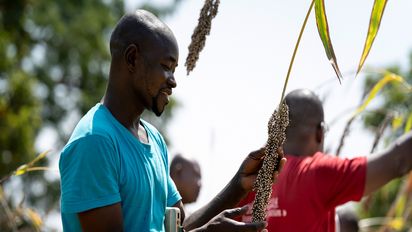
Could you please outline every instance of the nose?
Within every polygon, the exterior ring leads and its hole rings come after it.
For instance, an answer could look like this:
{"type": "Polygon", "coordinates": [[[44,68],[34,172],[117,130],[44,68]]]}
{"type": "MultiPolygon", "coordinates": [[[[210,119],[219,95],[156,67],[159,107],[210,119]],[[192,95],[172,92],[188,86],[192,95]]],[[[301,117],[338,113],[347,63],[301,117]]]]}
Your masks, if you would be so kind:
{"type": "Polygon", "coordinates": [[[201,180],[200,178],[197,182],[197,186],[200,190],[202,186],[201,180]]]}
{"type": "Polygon", "coordinates": [[[167,82],[169,86],[169,87],[174,88],[178,87],[177,86],[177,83],[173,74],[170,74],[168,78],[167,77],[167,82]]]}

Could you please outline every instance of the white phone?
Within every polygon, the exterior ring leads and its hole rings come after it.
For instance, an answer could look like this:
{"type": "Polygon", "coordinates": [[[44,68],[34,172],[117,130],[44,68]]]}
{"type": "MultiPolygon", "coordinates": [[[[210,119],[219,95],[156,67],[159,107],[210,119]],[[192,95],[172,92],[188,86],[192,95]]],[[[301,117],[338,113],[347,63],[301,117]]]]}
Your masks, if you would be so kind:
{"type": "Polygon", "coordinates": [[[166,207],[165,218],[165,228],[166,232],[183,232],[183,228],[181,225],[181,218],[180,209],[176,207],[166,207]]]}

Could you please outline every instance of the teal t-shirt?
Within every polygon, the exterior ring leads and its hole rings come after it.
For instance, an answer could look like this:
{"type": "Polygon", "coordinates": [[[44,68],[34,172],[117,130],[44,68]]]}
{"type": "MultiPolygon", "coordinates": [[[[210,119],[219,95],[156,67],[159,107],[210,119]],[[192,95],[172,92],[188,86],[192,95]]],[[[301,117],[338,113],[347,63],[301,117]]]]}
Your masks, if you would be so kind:
{"type": "Polygon", "coordinates": [[[147,132],[149,144],[142,143],[136,138],[119,122],[115,119],[107,108],[100,103],[95,106],[80,120],[67,144],[62,150],[59,163],[61,179],[61,211],[64,231],[82,231],[76,213],[121,202],[124,226],[124,231],[164,231],[164,216],[166,206],[171,206],[177,203],[181,198],[169,174],[167,148],[161,135],[155,128],[145,121],[141,121],[147,132]]]}

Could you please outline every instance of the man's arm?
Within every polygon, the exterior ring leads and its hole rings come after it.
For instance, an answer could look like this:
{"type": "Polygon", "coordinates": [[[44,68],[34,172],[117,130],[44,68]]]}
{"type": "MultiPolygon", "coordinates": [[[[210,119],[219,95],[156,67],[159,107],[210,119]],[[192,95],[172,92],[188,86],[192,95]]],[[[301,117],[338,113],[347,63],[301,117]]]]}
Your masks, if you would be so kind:
{"type": "Polygon", "coordinates": [[[123,220],[121,207],[121,203],[116,203],[111,205],[93,209],[84,212],[78,213],[78,217],[83,231],[92,232],[106,232],[104,231],[111,232],[119,232],[123,231],[123,220]]]}
{"type": "Polygon", "coordinates": [[[404,175],[409,172],[412,168],[412,132],[409,133],[396,140],[388,149],[380,153],[375,156],[368,157],[367,166],[367,171],[365,189],[364,195],[368,195],[381,187],[393,179],[404,175]]]}
{"type": "MultiPolygon", "coordinates": [[[[248,192],[252,190],[255,181],[260,167],[261,167],[264,155],[264,149],[262,148],[249,154],[243,162],[237,173],[235,175],[222,191],[210,202],[205,206],[195,212],[186,219],[183,224],[186,230],[190,230],[205,225],[205,224],[210,225],[214,221],[209,222],[210,219],[221,220],[215,217],[227,218],[233,214],[224,211],[225,210],[235,207],[243,197],[245,197],[248,192]]],[[[280,166],[282,167],[286,160],[283,156],[283,151],[279,149],[282,158],[280,166]]],[[[244,213],[240,208],[231,210],[238,213],[244,213]]],[[[277,171],[275,174],[275,179],[277,176],[277,171]]],[[[231,222],[236,223],[232,220],[231,222]]]]}

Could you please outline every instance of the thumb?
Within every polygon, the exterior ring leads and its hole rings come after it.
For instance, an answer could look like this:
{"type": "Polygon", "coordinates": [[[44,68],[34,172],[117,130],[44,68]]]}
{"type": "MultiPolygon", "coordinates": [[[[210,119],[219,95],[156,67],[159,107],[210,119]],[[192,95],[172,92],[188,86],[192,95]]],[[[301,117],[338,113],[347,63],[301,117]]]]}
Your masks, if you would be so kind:
{"type": "Polygon", "coordinates": [[[224,216],[228,218],[232,218],[240,216],[245,214],[249,208],[247,205],[246,206],[230,209],[228,209],[224,211],[223,212],[224,216]]]}

